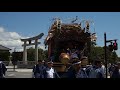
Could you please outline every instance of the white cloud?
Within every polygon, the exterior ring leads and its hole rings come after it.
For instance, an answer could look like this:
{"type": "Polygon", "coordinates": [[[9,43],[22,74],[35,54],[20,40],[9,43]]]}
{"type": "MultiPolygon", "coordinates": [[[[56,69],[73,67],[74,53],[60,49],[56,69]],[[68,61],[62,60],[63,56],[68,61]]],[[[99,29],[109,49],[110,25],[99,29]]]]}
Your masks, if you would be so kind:
{"type": "MultiPolygon", "coordinates": [[[[2,45],[11,49],[12,49],[11,52],[15,51],[13,50],[18,51],[23,51],[22,43],[23,45],[23,43],[20,39],[28,38],[30,37],[26,37],[22,36],[16,32],[9,32],[5,31],[5,28],[1,27],[0,28],[0,45],[2,45]]],[[[45,49],[44,45],[41,44],[37,47],[39,47],[45,50],[45,49]]],[[[34,48],[34,45],[30,45],[32,46],[28,46],[27,48],[32,47],[34,48]]],[[[42,42],[41,41],[41,43],[42,43],[42,42]]]]}
{"type": "Polygon", "coordinates": [[[12,49],[12,52],[16,47],[16,50],[20,51],[23,50],[22,44],[24,43],[22,42],[21,41],[20,39],[22,38],[26,38],[28,37],[24,37],[15,32],[10,32],[4,31],[6,30],[2,27],[0,27],[0,44],[11,49],[12,49]]]}
{"type": "Polygon", "coordinates": [[[2,27],[0,27],[0,33],[3,32],[4,32],[4,28],[2,27]]]}

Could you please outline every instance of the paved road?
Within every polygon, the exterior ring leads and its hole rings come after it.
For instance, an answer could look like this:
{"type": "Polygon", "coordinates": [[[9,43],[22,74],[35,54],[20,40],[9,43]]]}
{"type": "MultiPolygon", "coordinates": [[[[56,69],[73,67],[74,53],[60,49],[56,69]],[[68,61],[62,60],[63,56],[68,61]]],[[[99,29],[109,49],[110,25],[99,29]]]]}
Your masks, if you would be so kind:
{"type": "MultiPolygon", "coordinates": [[[[12,69],[8,69],[6,73],[6,78],[32,78],[32,69],[15,69],[15,72],[14,69],[10,68],[12,69]]],[[[109,75],[108,78],[110,78],[109,75]]]]}
{"type": "Polygon", "coordinates": [[[32,76],[31,72],[7,72],[6,74],[6,78],[31,78],[32,76]]]}
{"type": "Polygon", "coordinates": [[[14,72],[13,69],[8,69],[8,71],[6,73],[6,78],[32,78],[32,70],[30,69],[16,69],[14,72]]]}

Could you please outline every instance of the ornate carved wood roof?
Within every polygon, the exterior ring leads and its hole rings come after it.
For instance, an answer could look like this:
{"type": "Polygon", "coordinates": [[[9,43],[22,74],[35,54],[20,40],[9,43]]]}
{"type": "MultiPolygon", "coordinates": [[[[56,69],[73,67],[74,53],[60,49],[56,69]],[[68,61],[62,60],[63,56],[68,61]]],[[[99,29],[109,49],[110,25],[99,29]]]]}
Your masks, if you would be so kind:
{"type": "Polygon", "coordinates": [[[55,40],[55,42],[63,41],[72,40],[84,42],[86,42],[86,39],[87,41],[90,37],[91,36],[88,37],[85,31],[85,28],[81,28],[81,24],[75,23],[68,24],[62,23],[61,24],[60,29],[56,29],[59,27],[55,24],[52,24],[52,25],[48,33],[47,39],[46,37],[44,44],[45,43],[47,45],[49,41],[50,43],[50,40],[55,40]]]}

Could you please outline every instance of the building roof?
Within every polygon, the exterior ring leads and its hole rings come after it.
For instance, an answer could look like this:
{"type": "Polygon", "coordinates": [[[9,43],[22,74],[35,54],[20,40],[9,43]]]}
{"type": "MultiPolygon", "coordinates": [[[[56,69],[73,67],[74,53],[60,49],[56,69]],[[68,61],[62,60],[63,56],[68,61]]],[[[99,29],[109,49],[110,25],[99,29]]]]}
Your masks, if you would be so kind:
{"type": "Polygon", "coordinates": [[[0,45],[0,50],[11,50],[11,49],[4,46],[0,45]]]}

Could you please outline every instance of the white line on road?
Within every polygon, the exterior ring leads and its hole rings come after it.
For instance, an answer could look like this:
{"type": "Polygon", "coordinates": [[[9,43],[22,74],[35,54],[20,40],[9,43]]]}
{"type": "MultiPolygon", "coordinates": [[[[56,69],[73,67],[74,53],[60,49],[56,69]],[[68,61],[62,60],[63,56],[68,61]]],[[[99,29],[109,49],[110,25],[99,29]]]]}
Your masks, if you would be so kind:
{"type": "Polygon", "coordinates": [[[32,75],[30,74],[22,74],[25,75],[32,75]]]}
{"type": "Polygon", "coordinates": [[[9,76],[15,76],[15,74],[8,74],[10,75],[6,75],[9,76]]]}

